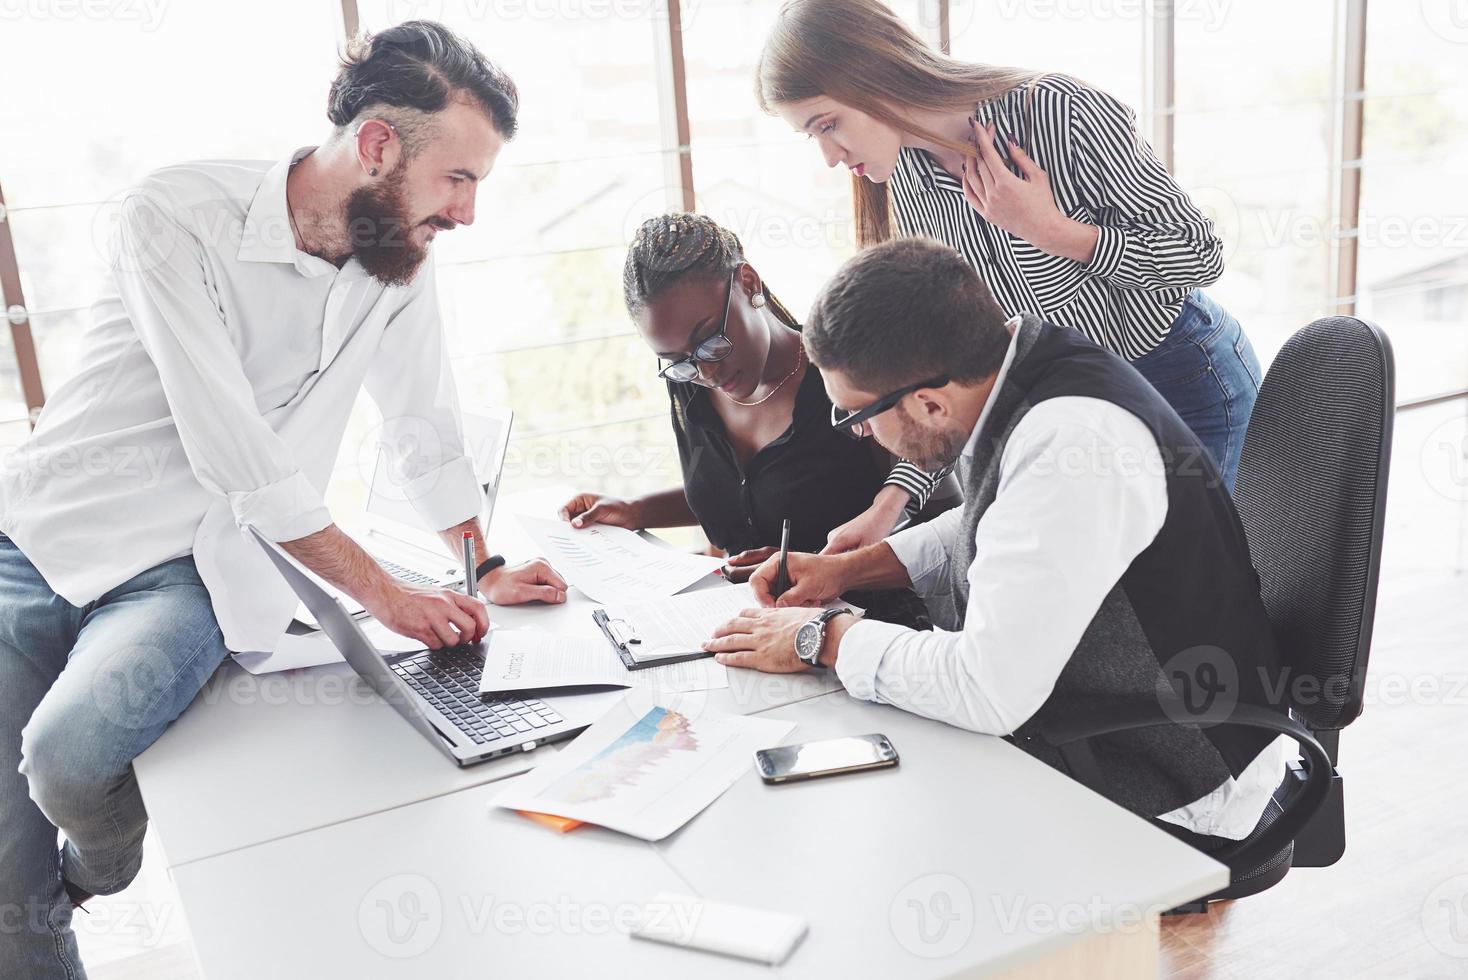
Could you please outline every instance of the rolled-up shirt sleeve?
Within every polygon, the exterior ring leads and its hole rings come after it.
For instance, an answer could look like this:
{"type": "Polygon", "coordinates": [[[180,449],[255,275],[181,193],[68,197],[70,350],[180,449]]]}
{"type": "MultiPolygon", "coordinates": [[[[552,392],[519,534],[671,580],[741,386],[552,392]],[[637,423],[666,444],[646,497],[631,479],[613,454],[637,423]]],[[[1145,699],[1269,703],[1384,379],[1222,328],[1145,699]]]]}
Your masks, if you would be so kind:
{"type": "MultiPolygon", "coordinates": [[[[1166,485],[1152,435],[1136,417],[1107,402],[1085,398],[1057,398],[1038,405],[1015,428],[1002,454],[998,494],[975,528],[976,556],[966,574],[969,590],[962,631],[916,631],[893,624],[863,620],[842,636],[835,672],[852,696],[895,706],[977,732],[998,735],[1009,734],[1041,707],[1107,594],[1162,527],[1167,507],[1166,485]]],[[[943,522],[954,510],[888,540],[916,583],[934,576],[951,558],[952,533],[945,534],[943,522]]]]}
{"type": "Polygon", "coordinates": [[[480,515],[483,499],[471,458],[466,449],[461,414],[440,317],[434,268],[430,257],[411,285],[412,293],[386,327],[380,347],[365,377],[365,387],[383,415],[380,444],[391,459],[399,493],[409,500],[428,529],[441,532],[480,515]]]}
{"type": "Polygon", "coordinates": [[[209,293],[210,274],[202,244],[163,196],[144,187],[128,195],[120,205],[111,258],[118,290],[141,344],[156,369],[188,462],[200,486],[227,499],[238,523],[252,525],[274,541],[290,541],[321,530],[332,522],[321,492],[299,468],[290,449],[261,415],[239,354],[217,304],[209,293]]]}
{"type": "Polygon", "coordinates": [[[963,514],[962,508],[955,508],[944,512],[928,522],[911,526],[889,537],[886,542],[907,571],[914,591],[921,595],[929,593],[940,574],[946,574],[956,536],[960,531],[963,514]]]}

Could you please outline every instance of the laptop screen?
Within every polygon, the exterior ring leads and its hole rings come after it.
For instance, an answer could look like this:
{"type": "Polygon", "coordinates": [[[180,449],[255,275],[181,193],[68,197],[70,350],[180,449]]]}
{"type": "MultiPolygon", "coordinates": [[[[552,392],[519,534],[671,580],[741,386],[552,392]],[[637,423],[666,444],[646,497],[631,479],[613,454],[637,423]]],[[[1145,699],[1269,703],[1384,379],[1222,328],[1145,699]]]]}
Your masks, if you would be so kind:
{"type": "MultiPolygon", "coordinates": [[[[492,509],[505,459],[514,413],[506,412],[490,415],[463,415],[466,450],[473,463],[475,475],[485,496],[485,520],[492,509]]],[[[374,526],[383,521],[396,525],[406,534],[421,533],[424,528],[406,492],[405,482],[393,459],[382,446],[378,446],[365,509],[374,526]]]]}

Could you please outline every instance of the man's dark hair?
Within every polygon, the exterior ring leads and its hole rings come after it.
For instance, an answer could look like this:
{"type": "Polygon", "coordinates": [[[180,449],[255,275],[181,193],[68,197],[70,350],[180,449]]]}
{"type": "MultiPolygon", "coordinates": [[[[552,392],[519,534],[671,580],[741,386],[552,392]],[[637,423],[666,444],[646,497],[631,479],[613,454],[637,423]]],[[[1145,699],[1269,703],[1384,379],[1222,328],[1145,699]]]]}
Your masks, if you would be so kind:
{"type": "Polygon", "coordinates": [[[327,116],[340,132],[360,118],[378,116],[392,123],[409,157],[432,135],[432,117],[458,98],[478,104],[503,139],[511,140],[517,131],[518,95],[513,81],[472,44],[436,21],[408,21],[377,33],[353,39],[347,46],[339,73],[330,88],[327,116]]]}
{"type": "Polygon", "coordinates": [[[930,238],[900,238],[863,250],[845,263],[819,293],[803,331],[810,360],[820,368],[838,370],[855,386],[872,393],[884,393],[943,374],[958,382],[976,382],[995,373],[1002,363],[1010,339],[1004,317],[988,288],[958,251],[930,238]]]}

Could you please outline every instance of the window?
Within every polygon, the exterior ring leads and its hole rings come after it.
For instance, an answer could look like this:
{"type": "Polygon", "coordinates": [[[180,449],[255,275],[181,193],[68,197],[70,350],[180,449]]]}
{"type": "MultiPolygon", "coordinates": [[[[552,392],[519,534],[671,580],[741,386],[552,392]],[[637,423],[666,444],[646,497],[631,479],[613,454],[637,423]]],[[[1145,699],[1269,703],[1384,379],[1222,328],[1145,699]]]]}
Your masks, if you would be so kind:
{"type": "Polygon", "coordinates": [[[1410,399],[1468,386],[1468,184],[1447,174],[1464,172],[1468,153],[1468,21],[1451,19],[1448,5],[1371,4],[1368,9],[1358,277],[1359,313],[1378,321],[1392,338],[1397,360],[1399,399],[1410,399]]]}
{"type": "Polygon", "coordinates": [[[1331,182],[1330,145],[1335,108],[1330,97],[1334,0],[1302,0],[1287,5],[1234,4],[1221,9],[1217,21],[1206,16],[1207,5],[1180,5],[1175,31],[1175,173],[1180,183],[1216,221],[1225,246],[1225,274],[1209,291],[1240,321],[1266,366],[1287,336],[1329,310],[1331,182]]]}
{"type": "MultiPolygon", "coordinates": [[[[659,108],[666,84],[660,65],[667,38],[666,18],[656,4],[583,4],[509,0],[491,4],[467,0],[442,4],[435,17],[473,42],[513,78],[522,97],[518,137],[506,146],[479,194],[475,225],[441,237],[435,245],[440,298],[455,377],[465,411],[505,404],[517,410],[514,444],[505,466],[504,487],[512,491],[554,486],[628,494],[675,484],[680,478],[662,383],[655,377],[654,360],[635,333],[622,305],[621,272],[632,216],[647,206],[662,211],[676,203],[676,141],[659,108]]],[[[423,13],[411,5],[364,1],[359,7],[363,30],[375,30],[423,13]]],[[[349,485],[360,479],[359,448],[350,434],[338,463],[338,477],[349,485]]],[[[358,439],[374,440],[374,411],[364,403],[351,427],[358,439]]]]}
{"type": "MultiPolygon", "coordinates": [[[[818,149],[777,117],[764,115],[757,104],[755,71],[759,53],[781,6],[779,0],[702,0],[690,7],[695,13],[683,31],[696,207],[738,235],[750,260],[774,292],[797,318],[803,318],[821,284],[856,250],[849,174],[843,167],[828,168],[818,149]]],[[[936,21],[917,0],[898,1],[892,8],[924,37],[935,38],[936,21]]]]}
{"type": "MultiPolygon", "coordinates": [[[[1353,41],[1341,27],[1350,0],[1301,0],[1287,4],[1174,3],[1173,49],[1147,27],[1151,3],[1084,4],[1055,0],[894,0],[894,10],[936,45],[946,5],[951,52],[960,59],[1069,73],[1131,104],[1147,137],[1146,64],[1170,54],[1175,76],[1174,175],[1217,222],[1227,250],[1225,276],[1209,290],[1240,319],[1265,363],[1290,333],[1350,298],[1393,336],[1402,400],[1465,387],[1468,376],[1468,188],[1442,175],[1461,171],[1468,152],[1468,30],[1447,4],[1370,4],[1366,49],[1363,159],[1339,164],[1332,151],[1345,110],[1332,75],[1353,41]],[[1358,275],[1334,292],[1335,211],[1341,177],[1360,168],[1358,275]]],[[[373,31],[410,17],[433,17],[464,33],[511,74],[522,92],[521,131],[480,193],[476,225],[439,238],[435,251],[441,304],[463,406],[511,405],[519,413],[504,484],[510,491],[562,485],[632,495],[679,481],[664,389],[622,306],[621,271],[627,243],[641,219],[682,205],[683,193],[666,0],[432,0],[357,0],[359,26],[373,31]]],[[[25,24],[0,30],[0,64],[8,81],[0,122],[0,170],[41,374],[51,392],[70,375],[102,277],[112,199],[150,169],[187,158],[276,158],[325,134],[324,99],[343,34],[342,3],[262,0],[249,5],[116,5],[100,20],[87,5],[27,7],[25,24]]],[[[773,291],[800,317],[827,276],[854,251],[849,176],[756,106],[753,66],[781,0],[682,0],[682,40],[695,206],[737,233],[773,291]]],[[[329,500],[335,508],[360,503],[377,418],[365,398],[347,431],[329,500]]],[[[0,451],[24,438],[25,412],[9,330],[0,326],[0,451]]]]}
{"type": "Polygon", "coordinates": [[[969,61],[1071,75],[1120,99],[1141,114],[1143,106],[1144,18],[1148,3],[1070,3],[1051,0],[950,0],[950,50],[954,57],[969,61]]]}
{"type": "MultiPolygon", "coordinates": [[[[105,271],[105,250],[117,196],[151,169],[188,159],[274,158],[318,138],[325,125],[324,104],[341,29],[335,5],[263,0],[248,5],[168,4],[103,5],[107,18],[93,17],[89,5],[31,6],[23,29],[7,23],[0,36],[6,92],[0,103],[0,132],[24,136],[0,141],[0,172],[42,377],[50,392],[69,375],[105,271]]],[[[3,392],[10,392],[13,361],[7,329],[4,350],[3,392]]],[[[15,418],[6,407],[0,419],[15,418]]]]}

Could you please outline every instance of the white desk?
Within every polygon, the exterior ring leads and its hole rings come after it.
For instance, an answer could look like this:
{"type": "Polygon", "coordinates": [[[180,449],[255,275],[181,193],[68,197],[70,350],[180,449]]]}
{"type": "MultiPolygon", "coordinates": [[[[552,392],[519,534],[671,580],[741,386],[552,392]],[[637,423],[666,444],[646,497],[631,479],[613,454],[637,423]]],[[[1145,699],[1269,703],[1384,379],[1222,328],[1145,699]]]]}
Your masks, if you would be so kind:
{"type": "MultiPolygon", "coordinates": [[[[540,975],[647,975],[648,967],[701,977],[767,975],[766,967],[631,940],[609,924],[612,916],[664,889],[797,912],[811,921],[811,932],[779,975],[921,976],[1055,968],[1054,976],[1155,975],[1155,912],[1220,888],[1228,878],[1222,867],[1003,742],[848,698],[828,672],[778,676],[732,670],[730,689],[709,693],[712,708],[796,719],[791,741],[872,731],[888,733],[903,756],[899,769],[794,786],[765,787],[752,772],[679,833],[654,846],[588,826],[563,837],[489,805],[499,780],[521,773],[554,747],[462,770],[452,765],[340,664],[257,678],[230,664],[136,765],[140,785],[185,905],[199,958],[209,979],[237,977],[540,975]],[[419,929],[390,930],[384,910],[420,902],[419,929]]],[[[592,633],[591,603],[575,592],[565,606],[494,609],[504,625],[592,633]]],[[[495,542],[513,556],[527,555],[510,520],[496,520],[495,542]]]]}
{"type": "Polygon", "coordinates": [[[488,804],[502,787],[482,785],[174,868],[200,963],[207,978],[543,976],[756,976],[773,972],[763,966],[631,940],[614,925],[619,915],[664,889],[803,914],[811,932],[777,974],[792,977],[924,977],[1031,970],[1062,957],[1084,957],[1085,968],[1051,974],[1093,977],[1156,975],[1156,912],[1216,889],[1228,879],[1224,868],[998,739],[978,736],[837,693],[771,710],[767,715],[798,721],[791,741],[878,730],[889,735],[903,757],[899,769],[781,787],[764,786],[752,771],[689,825],[663,842],[651,845],[589,826],[562,836],[488,804]]]}
{"type": "MultiPolygon", "coordinates": [[[[522,773],[558,748],[552,746],[458,770],[372,693],[345,663],[256,677],[231,663],[220,669],[180,718],[134,764],[151,819],[158,830],[168,865],[174,866],[522,773]]],[[[709,692],[709,705],[719,711],[750,713],[838,690],[839,682],[827,674],[766,675],[740,670],[728,689],[709,692]]],[[[590,614],[598,606],[574,589],[563,606],[491,607],[493,620],[509,628],[535,627],[551,631],[600,636],[590,614]]],[[[530,555],[528,542],[513,518],[513,504],[525,505],[523,498],[508,498],[496,512],[493,540],[517,561],[530,555]]]]}

